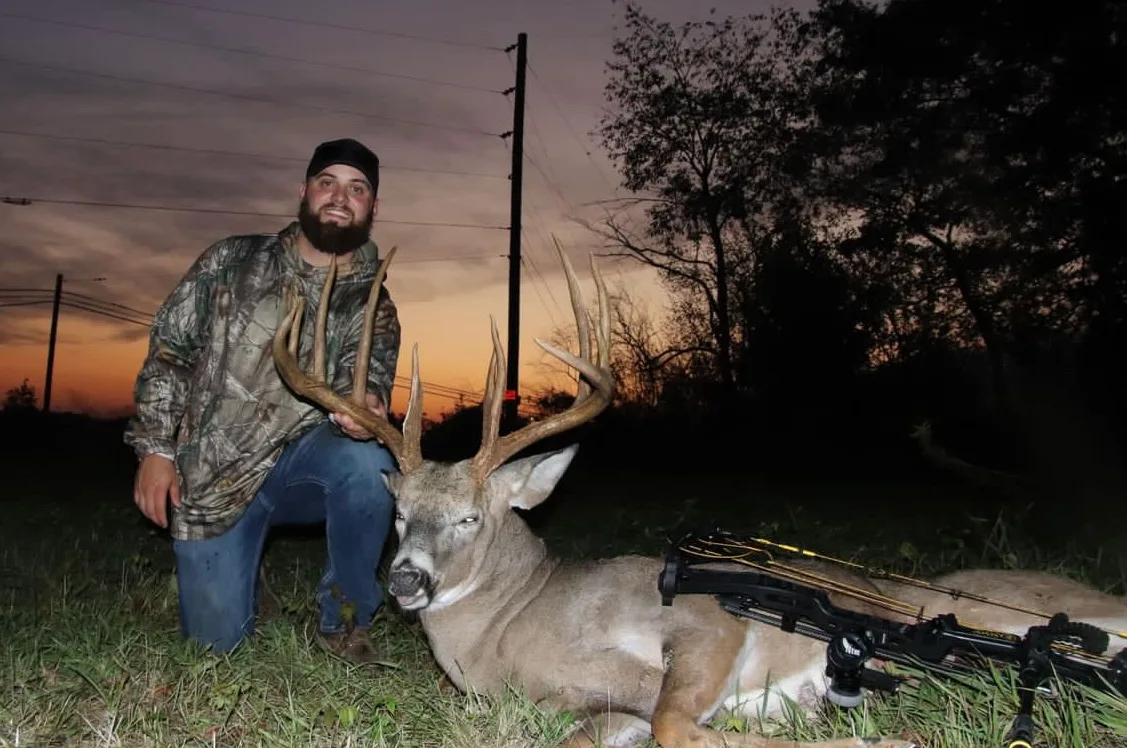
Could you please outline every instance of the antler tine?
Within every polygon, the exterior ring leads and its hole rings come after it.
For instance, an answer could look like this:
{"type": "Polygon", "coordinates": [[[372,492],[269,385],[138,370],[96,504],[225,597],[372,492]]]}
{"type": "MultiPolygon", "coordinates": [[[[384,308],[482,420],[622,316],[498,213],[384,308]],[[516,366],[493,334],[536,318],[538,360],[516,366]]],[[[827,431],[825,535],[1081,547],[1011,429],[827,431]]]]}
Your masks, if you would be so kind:
{"type": "MultiPolygon", "coordinates": [[[[536,342],[544,350],[577,370],[582,377],[579,393],[568,410],[531,423],[519,430],[502,437],[488,437],[496,431],[488,431],[473,462],[474,476],[480,482],[511,457],[535,442],[578,426],[597,416],[612,402],[615,385],[609,366],[610,315],[607,309],[607,296],[604,282],[592,255],[591,265],[597,288],[600,308],[596,337],[598,351],[597,362],[590,361],[589,345],[580,344],[580,350],[589,355],[576,356],[537,338],[536,342]],[[586,378],[590,395],[584,396],[582,378],[586,378]]],[[[557,250],[565,270],[581,340],[590,334],[584,322],[588,319],[578,281],[568,259],[557,241],[557,250]]],[[[494,324],[494,355],[492,359],[484,406],[499,410],[499,404],[493,401],[501,384],[500,344],[494,324]]]]}
{"type": "MultiPolygon", "coordinates": [[[[289,311],[283,325],[288,329],[301,329],[305,304],[305,299],[298,295],[294,287],[290,286],[287,291],[287,300],[289,311]]],[[[287,351],[290,356],[297,357],[299,335],[288,335],[287,351]]],[[[277,336],[275,343],[277,345],[277,336]]]]}
{"type": "MultiPolygon", "coordinates": [[[[318,308],[315,329],[313,375],[317,381],[324,382],[326,374],[326,330],[331,290],[334,284],[338,268],[335,254],[330,259],[330,264],[322,287],[321,300],[318,308]]],[[[300,332],[300,324],[296,327],[300,332]]]]}
{"type": "MultiPolygon", "coordinates": [[[[553,236],[553,242],[563,262],[565,273],[568,279],[569,295],[576,321],[577,329],[577,342],[579,349],[579,357],[584,360],[590,360],[590,345],[591,335],[589,327],[590,321],[580,287],[575,280],[574,270],[565,254],[562,246],[557,237],[553,236]]],[[[590,385],[581,375],[578,379],[577,402],[586,399],[591,391],[590,385]]]]}
{"type": "MultiPolygon", "coordinates": [[[[599,409],[587,418],[593,417],[610,403],[614,389],[614,382],[609,367],[610,314],[605,283],[592,255],[590,260],[597,291],[599,306],[599,324],[596,334],[598,356],[596,362],[592,363],[589,355],[577,357],[538,338],[534,339],[542,348],[574,368],[587,380],[589,390],[592,386],[598,392],[600,400],[606,398],[599,409]]],[[[573,309],[578,320],[587,320],[587,313],[574,271],[562,249],[558,249],[572,291],[573,309]]],[[[583,401],[577,397],[570,408],[561,415],[572,413],[583,401]]],[[[577,325],[585,329],[585,325],[581,322],[577,325]]]]}
{"type": "MultiPolygon", "coordinates": [[[[380,263],[371,285],[362,328],[354,370],[351,398],[357,405],[366,406],[365,397],[375,314],[382,285],[389,265],[397,250],[397,246],[393,246],[380,263]]],[[[323,334],[324,323],[319,320],[320,328],[323,334]]],[[[333,257],[333,268],[335,268],[335,257],[333,257]]],[[[330,279],[334,273],[331,268],[330,279]]],[[[326,286],[332,281],[327,279],[326,286]]]]}
{"type": "Polygon", "coordinates": [[[403,425],[403,439],[401,451],[397,455],[397,460],[401,474],[405,474],[421,466],[423,460],[421,449],[422,425],[422,389],[419,372],[418,343],[412,347],[412,372],[409,398],[403,425]]]}
{"type": "Polygon", "coordinates": [[[490,314],[492,342],[492,350],[482,402],[482,440],[478,451],[473,460],[473,467],[475,474],[483,478],[491,471],[489,460],[499,436],[504,390],[504,363],[505,359],[495,318],[490,314]]]}
{"type": "MultiPolygon", "coordinates": [[[[326,370],[324,366],[327,308],[335,275],[335,261],[331,265],[322,292],[314,333],[314,364],[316,368],[312,375],[302,372],[297,359],[304,300],[298,293],[287,293],[288,308],[274,336],[273,357],[281,378],[298,394],[332,412],[345,413],[383,442],[396,458],[401,474],[416,467],[422,461],[419,440],[408,443],[401,432],[385,418],[378,417],[367,408],[364,397],[367,387],[367,373],[375,311],[379,298],[379,291],[395,248],[383,259],[374,278],[366,309],[354,372],[352,394],[348,399],[334,392],[326,381],[326,370]]],[[[419,405],[422,390],[418,384],[417,356],[413,362],[411,401],[407,418],[412,421],[411,435],[421,436],[421,415],[419,405]]]]}
{"type": "Polygon", "coordinates": [[[598,355],[597,366],[601,371],[610,372],[610,350],[611,314],[608,294],[605,280],[599,272],[592,252],[589,259],[593,278],[596,285],[599,315],[599,322],[596,328],[596,340],[598,355]]]}

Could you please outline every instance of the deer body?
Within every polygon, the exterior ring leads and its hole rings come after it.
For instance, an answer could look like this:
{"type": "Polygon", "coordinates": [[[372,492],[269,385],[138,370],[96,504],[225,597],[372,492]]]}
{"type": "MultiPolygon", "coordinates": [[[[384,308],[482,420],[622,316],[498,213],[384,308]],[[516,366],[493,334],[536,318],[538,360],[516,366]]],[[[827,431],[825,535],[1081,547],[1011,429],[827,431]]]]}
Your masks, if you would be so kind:
{"type": "MultiPolygon", "coordinates": [[[[712,730],[703,726],[721,707],[753,716],[780,716],[785,697],[812,712],[826,691],[825,643],[727,613],[710,595],[683,595],[664,607],[658,587],[661,559],[630,556],[576,563],[558,561],[514,510],[531,509],[547,499],[570,464],[575,447],[511,460],[532,443],[590,420],[610,404],[615,387],[609,364],[610,317],[603,282],[592,262],[600,306],[595,333],[597,355],[592,357],[588,318],[573,270],[559,246],[578,328],[578,357],[538,340],[540,347],[581,373],[577,397],[570,408],[499,437],[505,359],[495,324],[492,330],[494,348],[486,384],[482,446],[474,458],[450,464],[423,459],[421,452],[421,395],[417,348],[413,350],[410,400],[401,430],[364,408],[368,329],[363,333],[350,398],[333,393],[324,383],[324,322],[317,321],[312,357],[316,371],[305,375],[297,361],[302,301],[296,297],[275,336],[274,355],[279,372],[295,391],[336,412],[346,412],[380,439],[397,458],[399,471],[384,476],[396,500],[398,545],[387,587],[401,609],[418,612],[436,662],[458,688],[495,695],[514,685],[544,709],[572,711],[586,719],[568,746],[629,745],[653,736],[663,748],[875,748],[911,748],[909,741],[879,738],[848,738],[812,743],[712,730]]],[[[1049,575],[1015,576],[1003,572],[964,576],[961,587],[986,594],[1000,591],[1003,598],[1035,596],[1049,612],[1069,609],[1069,595],[1080,601],[1073,616],[1127,621],[1123,602],[1049,575]]],[[[979,626],[1022,630],[1038,620],[995,609],[980,611],[979,626]]],[[[899,591],[937,614],[955,607],[949,596],[907,588],[899,591]]],[[[887,589],[837,568],[820,570],[876,592],[887,589]]],[[[395,253],[394,247],[375,276],[366,329],[388,264],[395,253]]],[[[859,601],[837,597],[836,604],[864,610],[859,601]]],[[[334,263],[322,293],[330,293],[335,271],[334,263]]]]}
{"type": "MultiPolygon", "coordinates": [[[[1114,633],[1127,633],[1127,600],[1120,596],[1108,594],[1076,580],[1047,572],[1034,570],[966,569],[942,575],[930,580],[934,585],[1004,602],[1016,608],[1042,611],[1050,614],[1065,613],[1070,620],[1084,622],[1114,633]]],[[[923,618],[949,613],[968,625],[978,625],[1017,635],[1022,635],[1032,626],[1045,624],[1045,619],[1020,610],[1009,609],[963,597],[956,599],[944,593],[886,580],[873,582],[883,593],[919,607],[923,618]]],[[[1127,646],[1127,637],[1111,635],[1106,654],[1113,655],[1127,646]]]]}
{"type": "MultiPolygon", "coordinates": [[[[547,498],[575,454],[574,447],[514,461],[495,469],[480,486],[474,482],[470,461],[444,466],[423,465],[417,472],[385,478],[397,501],[396,529],[401,542],[389,576],[389,591],[404,610],[417,610],[436,661],[458,689],[497,694],[513,683],[541,707],[592,716],[589,728],[607,745],[628,744],[654,733],[664,745],[795,745],[754,736],[716,733],[699,726],[723,708],[753,716],[780,716],[786,698],[814,709],[825,690],[825,643],[732,616],[708,596],[683,596],[663,607],[657,583],[663,560],[632,555],[584,562],[564,562],[553,557],[513,508],[531,508],[547,498]]],[[[826,746],[910,745],[900,741],[873,743],[849,738],[826,746]]]]}
{"type": "Polygon", "coordinates": [[[661,638],[662,624],[657,615],[642,624],[618,607],[636,608],[630,597],[632,579],[643,570],[645,559],[617,559],[610,563],[583,568],[546,560],[532,575],[498,574],[498,581],[508,576],[519,592],[483,616],[476,601],[464,600],[433,612],[424,610],[420,617],[439,665],[460,689],[499,693],[509,683],[519,683],[529,699],[579,711],[612,701],[615,709],[635,713],[651,713],[661,684],[662,664],[661,638]],[[622,595],[607,594],[615,580],[627,582],[622,595]],[[635,685],[625,693],[619,685],[626,681],[635,685]],[[550,653],[569,653],[567,658],[552,657],[550,653]],[[547,630],[542,623],[548,619],[555,624],[547,630]]]}

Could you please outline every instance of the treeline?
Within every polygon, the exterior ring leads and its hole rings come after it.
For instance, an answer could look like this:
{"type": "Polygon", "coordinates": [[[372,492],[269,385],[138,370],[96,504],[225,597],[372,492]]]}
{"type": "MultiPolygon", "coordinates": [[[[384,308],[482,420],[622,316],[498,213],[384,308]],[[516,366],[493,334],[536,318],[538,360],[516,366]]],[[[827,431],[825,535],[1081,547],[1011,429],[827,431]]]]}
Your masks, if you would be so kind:
{"type": "Polygon", "coordinates": [[[656,268],[669,296],[665,309],[642,309],[620,293],[615,310],[615,361],[624,387],[614,420],[651,451],[664,442],[667,456],[727,449],[769,461],[782,454],[808,460],[888,455],[910,448],[912,428],[927,421],[946,447],[973,462],[1024,471],[1053,469],[1111,480],[1123,441],[1127,399],[1123,350],[1127,349],[1127,120],[1121,74],[1126,69],[1124,3],[1081,0],[1061,8],[1017,0],[893,0],[879,5],[847,0],[824,0],[808,14],[792,10],[674,25],[627,4],[607,69],[607,112],[596,133],[618,166],[622,198],[606,204],[607,218],[588,227],[604,239],[608,253],[628,256],[656,268]],[[679,445],[666,438],[693,434],[679,445]]]}

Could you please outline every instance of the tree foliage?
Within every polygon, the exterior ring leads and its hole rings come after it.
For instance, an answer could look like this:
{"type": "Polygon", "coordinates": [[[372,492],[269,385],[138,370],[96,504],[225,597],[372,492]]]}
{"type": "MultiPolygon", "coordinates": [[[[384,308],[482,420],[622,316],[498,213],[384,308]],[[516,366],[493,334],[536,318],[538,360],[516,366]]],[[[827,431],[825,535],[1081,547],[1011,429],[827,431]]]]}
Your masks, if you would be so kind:
{"type": "Polygon", "coordinates": [[[31,411],[37,409],[37,397],[35,388],[29,384],[29,380],[25,378],[22,383],[18,386],[10,388],[6,393],[3,403],[3,410],[12,412],[19,411],[31,411]]]}
{"type": "Polygon", "coordinates": [[[682,352],[682,356],[650,356],[677,369],[656,368],[650,393],[686,393],[696,405],[718,401],[708,382],[720,381],[725,394],[751,395],[765,404],[808,402],[815,391],[846,399],[874,377],[891,375],[900,388],[884,397],[936,401],[935,387],[963,394],[979,359],[996,418],[1005,422],[1032,371],[1067,372],[1075,387],[1125,422],[1127,363],[1127,107],[1118,71],[1127,69],[1127,5],[1109,0],[1077,0],[1068,11],[1020,0],[821,0],[814,9],[673,24],[627,4],[607,72],[608,111],[597,132],[630,194],[597,230],[613,250],[657,268],[670,294],[659,345],[649,335],[647,349],[682,352]]]}
{"type": "Polygon", "coordinates": [[[599,135],[605,148],[620,165],[623,187],[636,195],[629,203],[643,207],[647,225],[641,230],[632,229],[622,213],[611,215],[599,230],[617,250],[659,269],[670,290],[694,311],[686,318],[700,321],[699,330],[684,329],[676,347],[707,355],[707,367],[727,392],[736,388],[732,286],[738,277],[746,275],[764,238],[771,235],[782,204],[792,202],[782,174],[793,120],[801,117],[800,75],[793,41],[797,15],[781,10],[769,17],[730,18],[675,25],[650,18],[633,5],[625,6],[625,35],[615,41],[605,89],[610,111],[600,124],[599,135]]]}
{"type": "Polygon", "coordinates": [[[1127,129],[1122,96],[1107,71],[1123,68],[1123,8],[1113,3],[1084,1],[1070,14],[1016,0],[962,1],[894,0],[882,8],[853,0],[825,0],[815,15],[820,51],[813,101],[821,125],[821,195],[857,211],[858,229],[851,246],[860,252],[881,253],[914,270],[915,289],[902,282],[902,298],[912,306],[918,333],[949,343],[983,344],[991,362],[997,397],[1005,397],[1004,360],[1024,357],[1059,337],[1082,340],[1095,320],[1123,319],[1122,219],[1106,208],[1127,195],[1122,181],[1127,129]]]}

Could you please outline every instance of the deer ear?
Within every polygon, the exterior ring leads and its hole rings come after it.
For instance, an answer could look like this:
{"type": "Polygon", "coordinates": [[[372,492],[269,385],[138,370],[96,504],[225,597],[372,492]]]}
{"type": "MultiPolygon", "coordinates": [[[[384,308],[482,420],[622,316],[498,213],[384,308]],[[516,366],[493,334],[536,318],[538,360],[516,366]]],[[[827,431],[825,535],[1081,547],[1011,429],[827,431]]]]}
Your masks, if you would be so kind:
{"type": "Polygon", "coordinates": [[[488,480],[494,485],[499,502],[504,500],[511,508],[531,509],[547,499],[569,466],[578,448],[576,444],[560,450],[535,455],[510,462],[495,470],[488,480]]]}
{"type": "Polygon", "coordinates": [[[402,483],[403,476],[397,472],[391,472],[381,471],[380,476],[388,489],[392,496],[396,496],[402,483]]]}

